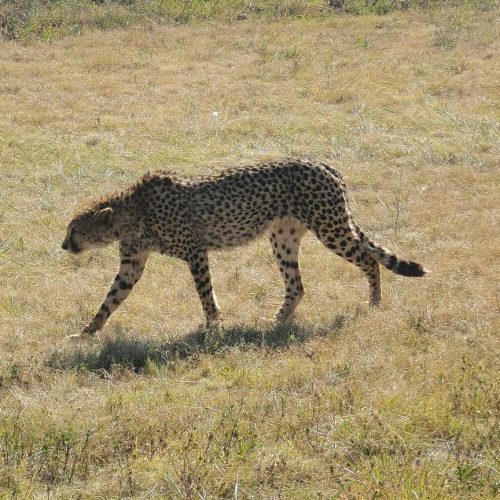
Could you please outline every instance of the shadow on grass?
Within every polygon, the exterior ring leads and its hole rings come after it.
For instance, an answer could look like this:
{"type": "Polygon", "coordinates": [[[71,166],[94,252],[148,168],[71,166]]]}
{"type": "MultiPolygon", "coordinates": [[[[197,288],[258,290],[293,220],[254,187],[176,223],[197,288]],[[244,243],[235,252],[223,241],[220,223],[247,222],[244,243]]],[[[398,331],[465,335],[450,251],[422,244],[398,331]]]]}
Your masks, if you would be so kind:
{"type": "Polygon", "coordinates": [[[275,349],[285,348],[294,344],[301,344],[311,338],[329,335],[340,330],[346,323],[348,316],[340,313],[331,323],[323,327],[301,326],[295,324],[264,327],[237,325],[219,329],[198,329],[181,338],[165,341],[150,339],[116,338],[109,339],[95,346],[80,345],[53,353],[47,361],[49,367],[62,370],[77,369],[96,371],[109,371],[115,366],[130,368],[138,372],[152,362],[158,365],[167,365],[179,360],[195,358],[200,354],[215,354],[231,347],[275,349]]]}

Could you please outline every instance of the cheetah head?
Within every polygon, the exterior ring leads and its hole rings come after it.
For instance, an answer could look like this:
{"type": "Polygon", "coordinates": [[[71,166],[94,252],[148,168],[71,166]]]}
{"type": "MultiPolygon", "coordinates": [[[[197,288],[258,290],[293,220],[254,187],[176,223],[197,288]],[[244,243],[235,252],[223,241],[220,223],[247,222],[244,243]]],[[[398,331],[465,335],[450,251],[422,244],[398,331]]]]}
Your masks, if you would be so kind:
{"type": "Polygon", "coordinates": [[[101,247],[110,243],[115,239],[113,231],[113,223],[114,215],[112,207],[107,207],[103,209],[86,211],[74,217],[68,226],[65,238],[62,244],[62,249],[67,250],[72,253],[76,254],[88,249],[101,247]]]}

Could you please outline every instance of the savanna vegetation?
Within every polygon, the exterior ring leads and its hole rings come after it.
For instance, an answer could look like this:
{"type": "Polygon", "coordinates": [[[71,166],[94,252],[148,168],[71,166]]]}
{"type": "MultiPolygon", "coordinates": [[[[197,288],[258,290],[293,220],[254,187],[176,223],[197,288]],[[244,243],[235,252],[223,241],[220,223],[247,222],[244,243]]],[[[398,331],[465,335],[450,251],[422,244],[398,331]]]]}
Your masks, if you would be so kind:
{"type": "Polygon", "coordinates": [[[0,497],[81,498],[156,497],[179,498],[496,498],[499,493],[499,413],[498,163],[498,11],[493,2],[349,1],[329,6],[322,1],[190,2],[45,2],[28,0],[0,5],[0,423],[0,497]],[[311,156],[331,161],[345,176],[356,220],[372,238],[404,256],[422,262],[431,273],[413,281],[382,270],[383,305],[375,311],[367,306],[367,282],[358,270],[327,251],[314,237],[305,237],[301,260],[306,294],[292,325],[276,327],[268,321],[281,303],[282,285],[267,241],[212,255],[213,280],[226,323],[220,331],[203,330],[201,309],[186,264],[160,255],[150,259],[144,276],[98,338],[75,344],[67,336],[80,332],[100,304],[118,267],[116,247],[72,257],[60,249],[67,221],[84,201],[126,186],[149,169],[169,168],[186,175],[207,174],[229,166],[284,156],[311,156]]]}
{"type": "Polygon", "coordinates": [[[335,14],[364,15],[368,14],[383,15],[393,11],[422,10],[433,11],[459,7],[461,8],[488,11],[496,6],[496,0],[258,0],[254,1],[244,0],[4,0],[0,6],[0,34],[7,39],[25,40],[42,39],[48,41],[70,34],[81,34],[83,30],[96,29],[107,29],[140,24],[148,26],[160,24],[175,25],[197,22],[216,23],[242,21],[264,22],[294,18],[318,18],[335,14]]]}

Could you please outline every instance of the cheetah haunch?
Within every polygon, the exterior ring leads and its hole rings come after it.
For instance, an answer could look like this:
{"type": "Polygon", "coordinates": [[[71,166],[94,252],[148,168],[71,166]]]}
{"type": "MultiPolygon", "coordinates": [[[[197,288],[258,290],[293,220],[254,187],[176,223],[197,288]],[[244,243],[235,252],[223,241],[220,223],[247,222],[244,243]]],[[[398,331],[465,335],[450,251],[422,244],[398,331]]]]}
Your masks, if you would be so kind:
{"type": "Polygon", "coordinates": [[[360,268],[368,278],[371,304],[376,306],[381,300],[379,263],[399,275],[421,277],[427,272],[420,264],[399,259],[394,254],[370,241],[354,222],[349,210],[345,184],[337,171],[327,163],[298,160],[287,160],[228,170],[208,177],[182,178],[165,171],[145,175],[142,180],[123,192],[106,197],[73,218],[68,227],[62,248],[76,254],[87,249],[103,246],[118,240],[121,260],[119,271],[99,310],[82,334],[91,334],[101,329],[109,317],[128,295],[142,275],[149,253],[155,251],[185,260],[189,265],[208,325],[220,321],[220,311],[212,288],[207,251],[240,245],[253,239],[268,230],[275,258],[285,285],[285,297],[276,319],[283,322],[293,313],[304,294],[298,262],[300,239],[309,228],[327,248],[360,268]]]}

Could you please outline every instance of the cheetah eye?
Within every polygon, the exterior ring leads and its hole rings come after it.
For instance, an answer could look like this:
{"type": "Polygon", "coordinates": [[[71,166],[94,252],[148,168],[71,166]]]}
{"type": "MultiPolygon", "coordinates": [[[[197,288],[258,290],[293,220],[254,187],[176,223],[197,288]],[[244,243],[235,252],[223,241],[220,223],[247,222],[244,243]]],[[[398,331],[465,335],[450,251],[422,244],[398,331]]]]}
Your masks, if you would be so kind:
{"type": "Polygon", "coordinates": [[[72,228],[73,234],[78,234],[84,237],[88,237],[88,235],[84,232],[78,229],[73,228],[73,230],[72,228]]]}

